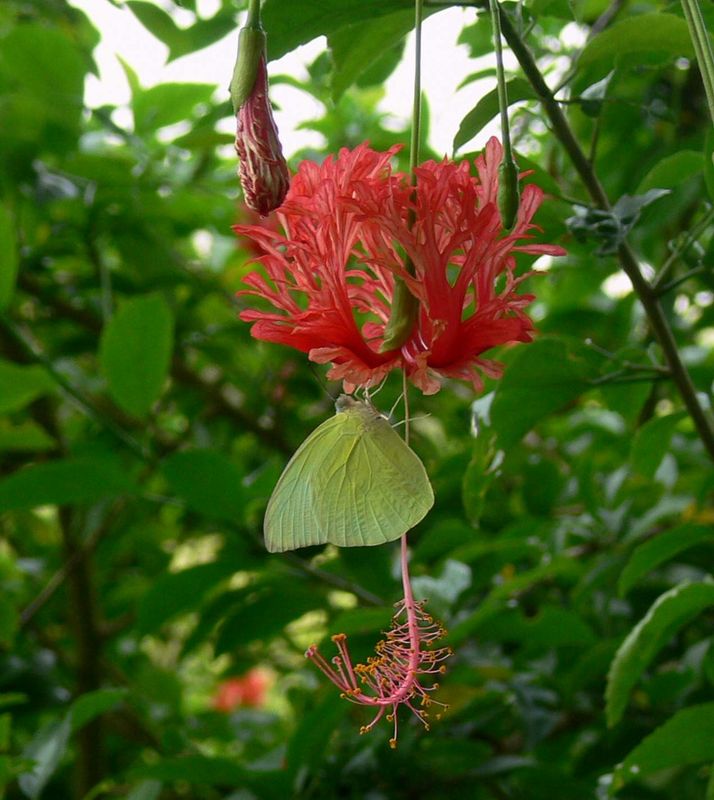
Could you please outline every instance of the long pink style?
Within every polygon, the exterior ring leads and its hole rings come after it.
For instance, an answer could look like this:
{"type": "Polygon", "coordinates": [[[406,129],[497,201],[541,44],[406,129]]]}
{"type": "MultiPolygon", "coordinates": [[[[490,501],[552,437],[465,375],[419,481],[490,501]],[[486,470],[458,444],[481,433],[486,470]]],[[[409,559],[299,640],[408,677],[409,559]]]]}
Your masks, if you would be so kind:
{"type": "Polygon", "coordinates": [[[398,734],[398,707],[404,704],[428,730],[428,711],[431,704],[446,707],[429,695],[439,687],[437,682],[425,687],[422,682],[424,676],[436,676],[444,673],[445,667],[442,662],[451,655],[451,648],[430,649],[432,644],[445,634],[443,627],[424,611],[424,602],[414,601],[409,575],[406,536],[401,541],[401,563],[404,598],[397,604],[391,627],[375,648],[376,655],[369,658],[366,664],[353,665],[345,634],[338,634],[332,637],[339,653],[328,662],[321,654],[315,644],[311,645],[305,654],[341,691],[344,698],[361,705],[376,707],[377,711],[370,723],[361,727],[360,733],[367,733],[385,716],[395,727],[390,743],[391,748],[396,747],[398,734]]]}

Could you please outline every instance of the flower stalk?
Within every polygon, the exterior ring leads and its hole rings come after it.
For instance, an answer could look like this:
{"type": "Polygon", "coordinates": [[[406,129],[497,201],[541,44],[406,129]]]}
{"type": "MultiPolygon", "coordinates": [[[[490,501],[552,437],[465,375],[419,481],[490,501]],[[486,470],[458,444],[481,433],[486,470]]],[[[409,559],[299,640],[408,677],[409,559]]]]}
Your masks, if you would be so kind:
{"type": "Polygon", "coordinates": [[[499,184],[497,198],[498,207],[504,229],[509,230],[513,227],[517,215],[520,197],[519,192],[519,180],[518,169],[513,156],[508,115],[508,101],[502,53],[502,38],[498,0],[489,0],[494,47],[497,69],[497,89],[499,105],[501,126],[501,136],[504,154],[499,169],[499,184]]]}

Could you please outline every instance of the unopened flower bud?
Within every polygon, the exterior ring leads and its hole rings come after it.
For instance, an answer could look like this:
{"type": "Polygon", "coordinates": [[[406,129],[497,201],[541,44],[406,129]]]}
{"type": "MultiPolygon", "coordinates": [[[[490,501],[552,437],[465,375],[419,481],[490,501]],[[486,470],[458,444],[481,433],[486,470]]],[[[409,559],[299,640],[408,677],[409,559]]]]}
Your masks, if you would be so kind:
{"type": "Polygon", "coordinates": [[[499,167],[499,182],[497,194],[497,204],[504,230],[510,230],[515,221],[519,206],[519,183],[518,168],[512,159],[504,157],[499,167]]]}
{"type": "Polygon", "coordinates": [[[238,111],[235,147],[240,159],[239,172],[246,205],[261,215],[266,216],[281,205],[289,188],[290,178],[288,168],[283,154],[268,95],[268,84],[265,57],[260,56],[255,83],[249,96],[238,111]]]}
{"type": "Polygon", "coordinates": [[[265,217],[281,205],[289,188],[290,176],[282,150],[268,95],[268,81],[265,52],[266,38],[258,20],[242,28],[239,35],[239,50],[230,87],[231,98],[237,118],[237,127],[235,147],[240,160],[239,173],[246,206],[265,217]]]}

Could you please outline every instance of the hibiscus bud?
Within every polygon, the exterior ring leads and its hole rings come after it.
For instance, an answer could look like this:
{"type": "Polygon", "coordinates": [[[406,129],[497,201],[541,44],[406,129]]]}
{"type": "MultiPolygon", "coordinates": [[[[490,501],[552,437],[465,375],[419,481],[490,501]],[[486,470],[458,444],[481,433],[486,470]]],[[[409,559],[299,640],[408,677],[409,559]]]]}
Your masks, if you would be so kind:
{"type": "Polygon", "coordinates": [[[418,300],[410,291],[402,279],[396,276],[392,301],[392,308],[389,320],[384,329],[384,337],[380,350],[381,354],[399,348],[410,336],[416,319],[418,308],[418,300]]]}
{"type": "Polygon", "coordinates": [[[265,217],[282,204],[289,187],[289,171],[283,154],[268,95],[268,82],[265,51],[266,39],[258,18],[251,18],[248,25],[240,30],[238,55],[230,87],[231,98],[237,118],[237,129],[235,147],[240,160],[239,173],[246,206],[265,217]]]}
{"type": "Polygon", "coordinates": [[[515,221],[519,206],[519,188],[518,169],[513,159],[504,157],[499,167],[499,182],[497,194],[497,203],[503,227],[507,230],[511,229],[515,221]]]}

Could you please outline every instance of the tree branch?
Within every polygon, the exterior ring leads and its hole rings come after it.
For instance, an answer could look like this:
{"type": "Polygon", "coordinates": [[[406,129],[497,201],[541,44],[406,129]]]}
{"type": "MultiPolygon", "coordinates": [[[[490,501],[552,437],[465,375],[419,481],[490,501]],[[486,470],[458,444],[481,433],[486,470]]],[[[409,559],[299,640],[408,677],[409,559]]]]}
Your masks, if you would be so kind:
{"type": "MultiPolygon", "coordinates": [[[[644,277],[636,256],[629,244],[623,243],[618,249],[618,256],[622,268],[630,280],[644,308],[653,331],[661,346],[673,380],[692,419],[700,437],[710,456],[714,461],[714,425],[710,415],[700,402],[688,371],[682,360],[672,331],[659,302],[657,293],[644,277]]],[[[598,208],[609,211],[611,207],[608,197],[585,153],[581,148],[561,108],[546,83],[530,51],[514,27],[505,11],[500,7],[502,32],[541,103],[555,134],[565,149],[590,196],[598,208]]]]}

